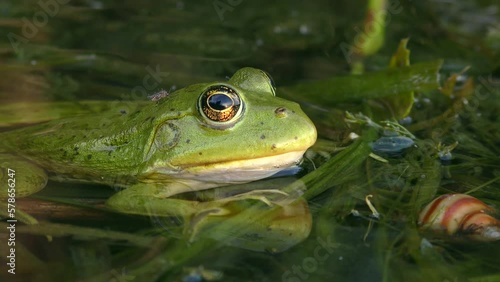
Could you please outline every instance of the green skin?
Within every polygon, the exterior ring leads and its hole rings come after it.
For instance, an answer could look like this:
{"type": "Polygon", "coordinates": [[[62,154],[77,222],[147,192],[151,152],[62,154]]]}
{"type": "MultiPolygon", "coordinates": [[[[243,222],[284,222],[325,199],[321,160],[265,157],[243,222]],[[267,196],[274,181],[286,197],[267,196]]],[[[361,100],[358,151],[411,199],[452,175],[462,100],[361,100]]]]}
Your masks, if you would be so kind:
{"type": "MultiPolygon", "coordinates": [[[[0,134],[0,165],[16,170],[16,198],[36,193],[46,185],[48,177],[57,181],[80,181],[105,184],[127,188],[109,198],[107,205],[115,210],[127,213],[189,216],[204,210],[213,208],[213,204],[202,204],[169,197],[185,192],[196,191],[228,185],[244,183],[267,177],[298,162],[306,150],[315,143],[317,135],[314,125],[296,103],[276,97],[274,87],[268,75],[263,71],[251,68],[242,68],[228,81],[191,85],[158,100],[142,104],[135,109],[111,108],[105,113],[65,118],[6,132],[0,134]],[[210,120],[201,109],[200,98],[207,89],[221,85],[234,89],[241,101],[240,110],[232,119],[221,122],[210,120]]],[[[222,201],[250,198],[266,202],[269,194],[280,194],[275,190],[247,192],[222,201]]],[[[7,183],[7,171],[3,171],[2,182],[7,183]]],[[[0,198],[8,197],[6,192],[1,191],[0,198]]]]}

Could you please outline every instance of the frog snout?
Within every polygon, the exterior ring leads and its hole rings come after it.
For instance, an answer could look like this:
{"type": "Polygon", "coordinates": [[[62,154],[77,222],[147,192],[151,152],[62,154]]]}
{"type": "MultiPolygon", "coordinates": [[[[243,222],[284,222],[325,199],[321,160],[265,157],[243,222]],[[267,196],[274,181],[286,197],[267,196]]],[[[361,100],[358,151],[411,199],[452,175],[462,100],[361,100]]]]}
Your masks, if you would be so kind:
{"type": "MultiPolygon", "coordinates": [[[[309,118],[300,108],[298,104],[289,104],[285,105],[278,105],[274,108],[274,112],[275,118],[280,120],[283,122],[282,126],[284,127],[283,138],[287,138],[293,133],[293,140],[294,146],[302,148],[307,148],[311,146],[315,143],[317,136],[317,132],[315,127],[313,123],[309,118]]],[[[290,143],[286,146],[291,146],[290,143]]]]}

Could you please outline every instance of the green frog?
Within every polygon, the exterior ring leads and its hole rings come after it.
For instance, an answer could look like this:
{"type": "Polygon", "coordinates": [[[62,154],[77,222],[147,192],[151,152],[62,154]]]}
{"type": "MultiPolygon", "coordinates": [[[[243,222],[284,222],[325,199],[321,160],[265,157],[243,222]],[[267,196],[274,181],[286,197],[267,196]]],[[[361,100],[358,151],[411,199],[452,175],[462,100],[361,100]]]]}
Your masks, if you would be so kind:
{"type": "MultiPolygon", "coordinates": [[[[0,133],[0,162],[2,169],[1,182],[7,183],[9,168],[16,172],[16,197],[23,197],[34,193],[46,186],[48,178],[58,181],[79,181],[109,185],[123,189],[106,201],[109,207],[120,212],[136,214],[165,216],[172,215],[191,215],[214,206],[204,206],[198,202],[179,199],[176,195],[224,186],[246,183],[265,178],[298,163],[306,150],[315,143],[317,136],[316,127],[296,103],[276,97],[276,89],[270,76],[262,70],[251,68],[242,68],[227,81],[192,85],[136,106],[121,107],[117,105],[100,114],[80,114],[0,133]]],[[[276,195],[283,192],[263,189],[230,196],[223,200],[257,199],[267,202],[271,195],[276,195]]],[[[7,189],[1,189],[0,198],[7,198],[7,189]]]]}

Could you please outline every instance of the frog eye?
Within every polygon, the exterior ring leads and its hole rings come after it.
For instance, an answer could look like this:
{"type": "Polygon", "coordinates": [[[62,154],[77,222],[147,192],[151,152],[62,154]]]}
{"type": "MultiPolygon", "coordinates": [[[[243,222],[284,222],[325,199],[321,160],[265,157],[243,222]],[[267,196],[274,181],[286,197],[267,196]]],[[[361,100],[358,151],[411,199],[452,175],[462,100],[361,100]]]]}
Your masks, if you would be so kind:
{"type": "Polygon", "coordinates": [[[209,88],[200,96],[199,103],[199,107],[203,113],[205,117],[209,119],[210,121],[222,123],[232,121],[241,111],[241,101],[239,96],[234,89],[224,85],[217,85],[209,88]]]}

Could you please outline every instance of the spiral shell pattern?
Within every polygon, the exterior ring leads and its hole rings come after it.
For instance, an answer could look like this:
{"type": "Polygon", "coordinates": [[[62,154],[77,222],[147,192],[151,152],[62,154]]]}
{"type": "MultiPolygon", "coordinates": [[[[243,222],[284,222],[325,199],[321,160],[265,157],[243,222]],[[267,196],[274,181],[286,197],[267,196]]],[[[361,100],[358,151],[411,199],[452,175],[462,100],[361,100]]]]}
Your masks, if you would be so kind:
{"type": "Polygon", "coordinates": [[[484,241],[494,241],[500,239],[500,221],[491,215],[495,210],[478,199],[465,194],[446,194],[437,198],[430,203],[421,211],[418,222],[423,229],[431,230],[438,233],[450,235],[463,235],[475,240],[484,241]]]}

